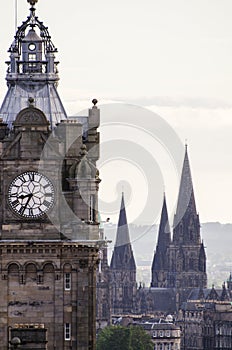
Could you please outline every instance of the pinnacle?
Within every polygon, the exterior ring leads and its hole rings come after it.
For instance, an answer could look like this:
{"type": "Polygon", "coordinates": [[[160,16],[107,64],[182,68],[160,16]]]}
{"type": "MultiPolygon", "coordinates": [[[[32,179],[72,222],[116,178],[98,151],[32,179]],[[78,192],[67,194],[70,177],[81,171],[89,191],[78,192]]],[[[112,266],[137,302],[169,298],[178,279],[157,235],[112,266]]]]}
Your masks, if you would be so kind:
{"type": "Polygon", "coordinates": [[[181,221],[188,209],[189,210],[193,213],[196,214],[196,209],[194,193],[192,179],[189,161],[187,148],[186,146],[185,154],[182,171],[180,186],[178,200],[176,214],[174,222],[174,227],[181,221]]]}

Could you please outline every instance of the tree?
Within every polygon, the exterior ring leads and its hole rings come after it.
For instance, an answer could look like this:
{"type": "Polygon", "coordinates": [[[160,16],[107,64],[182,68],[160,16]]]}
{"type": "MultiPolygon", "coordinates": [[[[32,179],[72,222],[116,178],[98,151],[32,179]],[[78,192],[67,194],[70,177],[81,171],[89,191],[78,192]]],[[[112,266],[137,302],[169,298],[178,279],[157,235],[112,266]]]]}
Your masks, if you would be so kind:
{"type": "Polygon", "coordinates": [[[147,334],[143,328],[138,326],[133,326],[135,327],[130,327],[131,335],[130,337],[131,341],[131,350],[152,350],[154,349],[154,345],[151,340],[151,338],[149,334],[147,334]]]}
{"type": "Polygon", "coordinates": [[[97,342],[97,350],[153,350],[154,347],[150,337],[144,330],[143,328],[136,326],[127,327],[119,326],[110,326],[102,330],[98,337],[97,342]]]}

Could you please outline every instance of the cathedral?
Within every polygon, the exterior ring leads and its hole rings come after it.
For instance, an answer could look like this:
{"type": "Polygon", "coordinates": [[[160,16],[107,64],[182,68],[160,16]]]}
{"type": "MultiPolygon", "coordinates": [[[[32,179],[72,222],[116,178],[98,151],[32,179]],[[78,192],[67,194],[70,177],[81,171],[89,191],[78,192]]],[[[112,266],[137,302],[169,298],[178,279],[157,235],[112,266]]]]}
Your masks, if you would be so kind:
{"type": "Polygon", "coordinates": [[[99,261],[99,248],[100,244],[98,216],[98,190],[100,181],[96,163],[99,156],[99,135],[98,130],[100,113],[95,98],[87,116],[74,119],[68,117],[57,90],[59,80],[56,56],[57,50],[52,41],[47,27],[37,18],[35,6],[38,0],[28,0],[30,7],[29,15],[17,30],[12,44],[9,49],[6,79],[8,89],[0,110],[0,269],[1,277],[0,300],[0,349],[4,350],[9,348],[58,350],[73,349],[84,350],[95,349],[96,271],[99,261]]]}
{"type": "MultiPolygon", "coordinates": [[[[156,245],[153,260],[151,264],[151,281],[149,287],[136,284],[136,266],[130,239],[123,194],[122,197],[115,243],[110,265],[105,262],[106,269],[100,273],[108,282],[108,297],[111,301],[110,308],[112,315],[148,315],[177,314],[178,310],[183,310],[193,304],[200,305],[227,303],[232,301],[232,279],[231,274],[227,282],[227,289],[224,282],[222,289],[207,288],[206,258],[205,249],[200,232],[200,223],[196,205],[187,147],[186,145],[180,182],[179,192],[172,233],[170,227],[165,194],[163,201],[156,245]]],[[[107,316],[104,321],[107,325],[107,316]]],[[[97,288],[101,287],[97,283],[97,288]]],[[[179,323],[183,323],[180,318],[179,323]]]]}
{"type": "Polygon", "coordinates": [[[207,288],[206,261],[206,257],[204,245],[200,233],[200,222],[196,207],[191,173],[188,155],[188,151],[186,146],[181,177],[178,200],[173,227],[173,236],[171,233],[165,195],[164,197],[158,233],[158,238],[151,269],[151,280],[150,287],[143,287],[140,285],[137,289],[136,278],[136,267],[129,235],[129,231],[127,222],[125,205],[123,195],[122,199],[115,245],[110,265],[110,269],[112,310],[112,314],[141,313],[150,313],[161,312],[172,313],[179,309],[182,303],[186,301],[192,290],[196,288],[203,289],[207,288]]]}

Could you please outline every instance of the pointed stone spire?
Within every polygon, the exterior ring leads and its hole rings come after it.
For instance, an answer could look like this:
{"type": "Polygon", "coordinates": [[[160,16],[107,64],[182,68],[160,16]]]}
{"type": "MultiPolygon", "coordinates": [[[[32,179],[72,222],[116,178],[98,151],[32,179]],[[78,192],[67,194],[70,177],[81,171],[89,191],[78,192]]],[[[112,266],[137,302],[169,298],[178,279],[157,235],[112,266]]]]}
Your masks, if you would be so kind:
{"type": "Polygon", "coordinates": [[[180,290],[180,301],[186,300],[186,290],[190,290],[194,287],[207,288],[206,261],[206,257],[204,245],[201,240],[200,229],[200,222],[196,207],[193,186],[188,154],[187,146],[186,146],[182,172],[178,199],[176,213],[174,220],[173,239],[169,249],[170,258],[169,265],[168,287],[172,287],[174,286],[180,290]]]}
{"type": "Polygon", "coordinates": [[[158,239],[157,248],[158,246],[161,252],[166,252],[167,248],[171,242],[171,237],[169,221],[168,216],[166,201],[166,197],[164,193],[163,205],[162,209],[160,222],[158,235],[158,239]]]}
{"type": "Polygon", "coordinates": [[[136,268],[135,267],[135,263],[133,253],[131,246],[129,232],[129,228],[128,228],[126,212],[124,198],[124,193],[122,193],[122,195],[120,211],[117,230],[116,239],[114,250],[112,257],[111,264],[112,268],[114,266],[115,268],[120,266],[120,267],[124,265],[132,269],[136,268]]]}
{"type": "Polygon", "coordinates": [[[165,194],[164,196],[163,205],[162,209],[160,222],[158,236],[158,240],[153,260],[152,267],[152,276],[151,287],[164,287],[163,283],[167,276],[166,277],[168,267],[167,256],[167,250],[171,242],[171,236],[167,210],[166,199],[165,194]]]}
{"type": "Polygon", "coordinates": [[[232,274],[231,272],[227,281],[227,287],[230,292],[232,291],[232,274]]]}
{"type": "Polygon", "coordinates": [[[122,195],[121,205],[118,223],[116,240],[110,266],[112,281],[113,288],[112,289],[112,297],[111,301],[112,305],[112,313],[115,314],[131,313],[134,305],[136,290],[136,267],[133,253],[130,241],[129,232],[127,221],[124,197],[123,192],[122,195]]]}
{"type": "Polygon", "coordinates": [[[173,241],[175,244],[192,243],[201,244],[200,233],[200,226],[199,217],[197,213],[196,208],[193,186],[190,167],[188,155],[187,146],[186,146],[181,179],[179,193],[176,212],[174,219],[173,241]]]}
{"type": "Polygon", "coordinates": [[[230,299],[230,297],[228,291],[227,292],[225,281],[222,286],[222,292],[220,298],[221,301],[229,301],[230,299]]]}
{"type": "Polygon", "coordinates": [[[126,212],[125,205],[124,197],[124,193],[122,192],[121,204],[119,217],[118,224],[116,240],[115,247],[124,246],[122,245],[130,244],[129,230],[128,228],[126,212]]]}
{"type": "Polygon", "coordinates": [[[206,272],[206,256],[204,244],[202,241],[199,254],[199,271],[204,272],[206,272]]]}
{"type": "Polygon", "coordinates": [[[212,288],[210,291],[210,292],[207,297],[207,300],[219,300],[219,297],[217,291],[216,292],[215,288],[213,283],[212,288]]]}
{"type": "Polygon", "coordinates": [[[194,192],[191,173],[189,160],[188,155],[187,144],[185,150],[185,155],[183,165],[181,178],[178,199],[176,213],[174,220],[174,226],[175,228],[178,224],[188,212],[192,212],[191,213],[197,215],[196,208],[194,192]]]}

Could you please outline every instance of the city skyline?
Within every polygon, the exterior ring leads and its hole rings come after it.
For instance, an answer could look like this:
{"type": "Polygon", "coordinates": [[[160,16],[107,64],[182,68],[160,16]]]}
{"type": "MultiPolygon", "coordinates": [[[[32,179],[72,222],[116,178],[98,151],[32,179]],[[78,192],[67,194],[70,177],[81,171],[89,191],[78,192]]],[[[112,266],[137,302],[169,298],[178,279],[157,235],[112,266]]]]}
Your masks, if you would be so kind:
{"type": "MultiPolygon", "coordinates": [[[[72,0],[66,5],[65,3],[39,0],[37,4],[39,18],[49,25],[49,31],[58,50],[57,58],[60,62],[60,78],[59,91],[69,116],[91,106],[91,99],[95,97],[99,100],[99,105],[117,102],[145,107],[160,115],[175,132],[183,144],[187,140],[197,206],[201,222],[212,221],[231,222],[230,199],[232,192],[231,178],[232,170],[231,141],[230,133],[232,122],[230,115],[232,110],[231,95],[231,85],[232,79],[230,58],[232,51],[232,40],[229,34],[232,28],[230,17],[232,6],[231,1],[191,1],[187,3],[183,1],[152,1],[148,0],[144,3],[133,2],[110,4],[102,0],[99,4],[92,1],[80,4],[72,0]],[[64,40],[69,31],[70,41],[64,40]]],[[[4,36],[2,31],[0,49],[2,59],[0,70],[1,102],[6,92],[5,77],[6,66],[2,63],[8,59],[8,49],[13,38],[15,29],[14,16],[15,1],[11,0],[4,4],[4,9],[1,13],[1,22],[4,28],[4,36]]],[[[101,186],[100,199],[109,203],[114,199],[118,204],[110,215],[112,221],[116,222],[118,215],[121,186],[117,186],[122,179],[111,180],[110,173],[117,173],[118,164],[112,162],[110,171],[103,165],[100,169],[100,176],[103,181],[101,186]]],[[[132,199],[128,203],[128,221],[133,222],[138,217],[133,214],[141,211],[140,202],[146,201],[136,189],[136,184],[132,184],[132,199]]],[[[179,185],[178,176],[169,183],[164,183],[165,188],[160,188],[160,192],[166,191],[168,209],[172,213],[175,203],[179,185]],[[169,193],[171,187],[176,187],[169,193]]],[[[28,10],[28,2],[18,0],[18,26],[24,20],[28,10]]],[[[126,182],[132,181],[127,168],[128,162],[124,166],[126,182]]],[[[158,208],[153,219],[159,219],[158,208]]],[[[103,212],[103,220],[108,214],[103,212]]],[[[104,147],[104,131],[102,141],[104,147]]],[[[143,178],[138,173],[138,179],[143,178]]]]}

